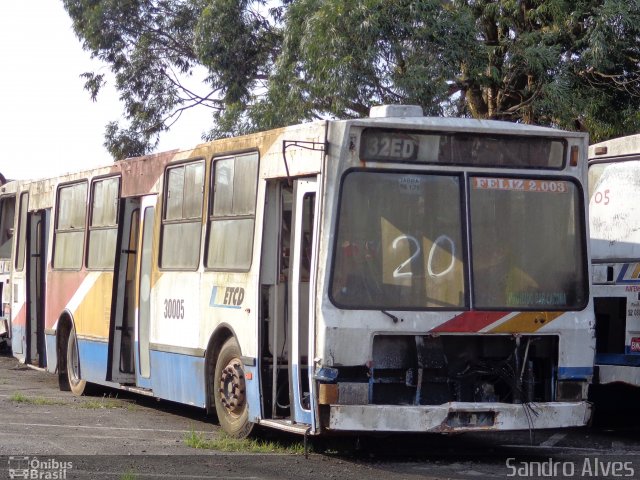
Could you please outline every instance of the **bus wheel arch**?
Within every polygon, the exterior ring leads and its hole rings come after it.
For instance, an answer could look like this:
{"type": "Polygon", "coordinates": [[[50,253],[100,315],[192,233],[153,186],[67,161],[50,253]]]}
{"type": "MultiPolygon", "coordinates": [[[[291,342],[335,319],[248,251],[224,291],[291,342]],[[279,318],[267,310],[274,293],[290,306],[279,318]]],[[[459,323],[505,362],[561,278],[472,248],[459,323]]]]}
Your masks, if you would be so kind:
{"type": "Polygon", "coordinates": [[[60,391],[71,391],[67,375],[67,355],[68,339],[71,331],[74,327],[70,314],[68,312],[64,312],[59,319],[57,323],[56,336],[56,351],[58,380],[60,391]]]}
{"type": "Polygon", "coordinates": [[[60,389],[64,391],[71,391],[74,395],[79,396],[87,392],[87,384],[86,380],[81,379],[79,355],[75,326],[71,316],[67,311],[59,318],[56,339],[56,344],[58,364],[58,376],[60,389]]]}
{"type": "Polygon", "coordinates": [[[238,438],[244,438],[251,434],[254,424],[247,418],[249,413],[243,367],[241,359],[241,351],[234,332],[227,326],[221,326],[214,332],[207,347],[206,358],[207,412],[215,411],[216,415],[221,426],[228,435],[238,438]]]}

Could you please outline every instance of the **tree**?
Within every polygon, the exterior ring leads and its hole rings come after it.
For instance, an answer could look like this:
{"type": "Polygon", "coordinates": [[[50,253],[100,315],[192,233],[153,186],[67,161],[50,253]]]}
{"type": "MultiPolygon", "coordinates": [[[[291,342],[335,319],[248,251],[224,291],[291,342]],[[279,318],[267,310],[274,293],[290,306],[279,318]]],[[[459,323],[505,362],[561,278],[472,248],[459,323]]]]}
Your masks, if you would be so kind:
{"type": "MultiPolygon", "coordinates": [[[[213,109],[213,126],[204,138],[211,139],[320,118],[354,118],[367,115],[371,105],[386,103],[421,104],[427,114],[497,119],[589,130],[594,141],[638,131],[640,124],[640,7],[637,0],[284,0],[277,4],[262,0],[63,0],[83,47],[110,65],[125,108],[126,125],[108,124],[105,143],[115,159],[145,153],[156,147],[158,137],[187,108],[201,104],[213,109]],[[205,68],[208,92],[198,95],[183,82],[197,68],[205,68]]],[[[105,81],[102,75],[85,73],[86,87],[94,99],[105,81]]]]}

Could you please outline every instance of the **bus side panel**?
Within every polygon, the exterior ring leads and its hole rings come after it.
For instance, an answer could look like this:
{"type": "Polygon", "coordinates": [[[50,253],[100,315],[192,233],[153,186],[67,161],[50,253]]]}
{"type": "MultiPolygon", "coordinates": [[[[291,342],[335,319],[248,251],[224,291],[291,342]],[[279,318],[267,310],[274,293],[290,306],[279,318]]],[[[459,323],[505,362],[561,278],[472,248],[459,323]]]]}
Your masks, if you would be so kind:
{"type": "Polygon", "coordinates": [[[13,356],[23,362],[26,360],[26,316],[25,279],[24,272],[14,272],[11,287],[12,306],[11,311],[12,346],[13,356]]]}
{"type": "Polygon", "coordinates": [[[152,387],[155,396],[164,399],[201,407],[206,407],[206,389],[204,381],[205,375],[205,358],[183,354],[165,352],[156,350],[150,350],[151,359],[152,387]]]}
{"type": "Polygon", "coordinates": [[[84,294],[77,305],[74,310],[72,310],[76,324],[76,332],[79,337],[86,336],[107,340],[109,335],[109,330],[113,284],[113,272],[91,272],[84,281],[80,288],[83,292],[77,292],[81,295],[84,294]]]}
{"type": "Polygon", "coordinates": [[[106,376],[107,355],[108,351],[108,344],[106,340],[102,341],[93,339],[83,338],[78,338],[78,350],[80,361],[80,369],[81,377],[88,382],[99,383],[104,383],[106,376]]]}
{"type": "Polygon", "coordinates": [[[204,348],[198,344],[200,317],[199,297],[200,293],[201,276],[200,272],[156,272],[151,294],[150,359],[151,386],[155,396],[169,400],[204,407],[206,401],[204,348]]]}
{"type": "MultiPolygon", "coordinates": [[[[208,272],[203,275],[202,288],[202,321],[200,333],[200,345],[206,350],[211,337],[219,325],[224,324],[230,327],[235,335],[245,361],[243,367],[245,371],[246,385],[246,396],[249,407],[249,421],[258,421],[262,416],[259,373],[257,364],[258,338],[256,317],[258,313],[257,302],[257,292],[254,286],[255,282],[252,273],[220,273],[208,272]]],[[[256,248],[260,248],[254,244],[254,258],[257,258],[256,248]]],[[[258,264],[257,260],[253,261],[253,266],[258,264]]]]}
{"type": "MultiPolygon", "coordinates": [[[[46,307],[46,327],[48,332],[56,332],[58,320],[65,311],[70,312],[77,335],[82,378],[90,382],[104,383],[106,378],[107,346],[113,277],[113,272],[91,272],[49,271],[46,307]]],[[[56,335],[49,334],[46,339],[47,351],[47,363],[49,371],[55,372],[57,365],[56,335]]]]}
{"type": "Polygon", "coordinates": [[[598,371],[598,383],[602,385],[619,382],[634,386],[640,386],[640,353],[638,345],[640,341],[640,283],[637,278],[637,273],[640,269],[640,264],[633,263],[629,264],[594,265],[594,284],[592,288],[597,319],[596,331],[597,338],[596,364],[598,371]],[[608,271],[610,277],[609,282],[616,282],[606,284],[608,271]]]}
{"type": "MultiPolygon", "coordinates": [[[[51,270],[48,274],[47,281],[45,325],[46,329],[56,329],[58,321],[65,310],[67,309],[71,312],[75,311],[76,307],[84,295],[79,289],[87,276],[86,272],[61,271],[51,270]]],[[[76,329],[80,328],[76,321],[76,329]]]]}

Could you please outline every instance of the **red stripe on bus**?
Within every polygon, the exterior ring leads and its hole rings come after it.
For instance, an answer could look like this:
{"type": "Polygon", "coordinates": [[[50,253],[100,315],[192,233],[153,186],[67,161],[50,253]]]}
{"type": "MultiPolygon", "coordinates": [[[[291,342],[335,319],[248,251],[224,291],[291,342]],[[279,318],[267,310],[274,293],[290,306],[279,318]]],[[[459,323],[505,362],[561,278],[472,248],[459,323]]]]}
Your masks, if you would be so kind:
{"type": "Polygon", "coordinates": [[[431,330],[431,332],[476,332],[484,328],[502,318],[510,314],[512,312],[497,312],[485,311],[481,312],[475,311],[469,311],[458,315],[450,320],[431,330]]]}
{"type": "Polygon", "coordinates": [[[26,324],[26,304],[23,304],[18,311],[12,318],[11,324],[18,325],[25,326],[26,324]]]}

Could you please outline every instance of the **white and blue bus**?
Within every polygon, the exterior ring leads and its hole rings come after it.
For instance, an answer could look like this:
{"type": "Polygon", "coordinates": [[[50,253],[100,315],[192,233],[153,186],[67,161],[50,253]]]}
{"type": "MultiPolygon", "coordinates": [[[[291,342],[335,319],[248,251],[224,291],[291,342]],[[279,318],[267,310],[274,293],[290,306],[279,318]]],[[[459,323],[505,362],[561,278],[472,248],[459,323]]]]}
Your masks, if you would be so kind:
{"type": "Polygon", "coordinates": [[[256,424],[312,435],[336,432],[443,432],[573,427],[587,424],[591,409],[585,395],[593,374],[594,343],[586,201],[586,134],[504,122],[424,117],[419,106],[374,107],[369,118],[344,121],[321,121],[202,144],[191,149],[119,161],[105,167],[22,184],[16,193],[17,225],[12,265],[11,306],[14,356],[59,375],[61,386],[81,395],[92,383],[111,386],[215,411],[224,430],[235,436],[247,435],[256,424]]]}

